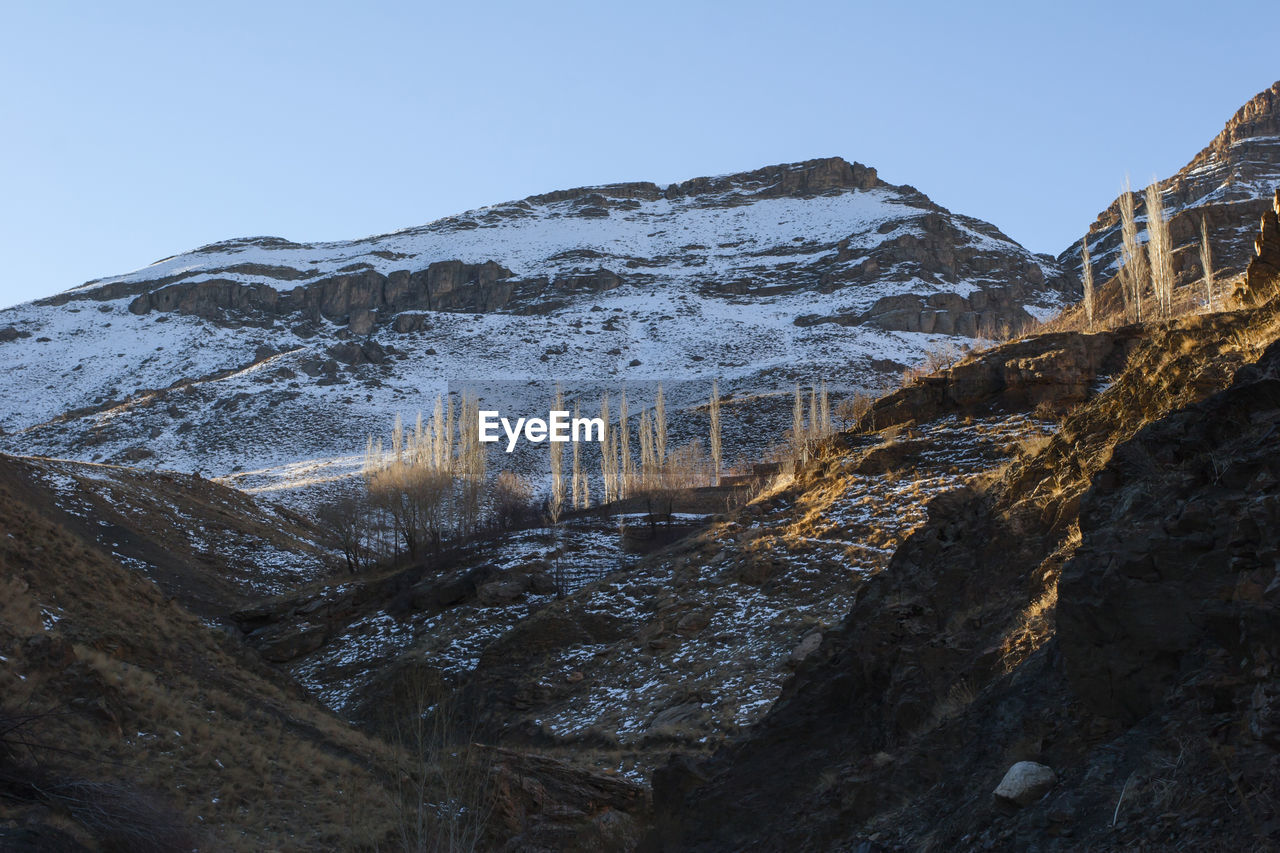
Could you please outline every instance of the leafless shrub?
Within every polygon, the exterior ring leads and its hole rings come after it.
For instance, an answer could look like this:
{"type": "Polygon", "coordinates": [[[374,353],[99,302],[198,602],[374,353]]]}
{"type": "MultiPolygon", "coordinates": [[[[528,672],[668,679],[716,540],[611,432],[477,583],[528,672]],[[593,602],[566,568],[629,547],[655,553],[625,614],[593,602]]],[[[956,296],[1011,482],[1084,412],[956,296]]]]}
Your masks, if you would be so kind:
{"type": "Polygon", "coordinates": [[[963,358],[963,353],[952,342],[948,341],[929,349],[926,353],[923,368],[927,374],[931,374],[950,369],[963,358]]]}
{"type": "Polygon", "coordinates": [[[853,428],[871,408],[875,400],[873,395],[862,392],[856,392],[839,400],[836,406],[835,415],[843,430],[848,430],[853,428]]]}
{"type": "Polygon", "coordinates": [[[343,497],[320,507],[316,514],[327,545],[341,553],[347,570],[354,574],[368,567],[376,557],[376,542],[370,504],[365,494],[357,494],[343,497]]]}
{"type": "Polygon", "coordinates": [[[533,513],[533,486],[528,480],[509,470],[504,470],[497,476],[493,488],[493,509],[495,522],[499,528],[508,529],[520,526],[531,520],[533,513]]]}
{"type": "Polygon", "coordinates": [[[41,790],[45,802],[64,808],[99,840],[104,850],[133,851],[140,853],[167,853],[171,851],[196,849],[194,838],[175,810],[157,796],[141,792],[121,783],[74,780],[56,782],[41,790]]]}
{"type": "Polygon", "coordinates": [[[411,694],[409,706],[397,719],[395,738],[402,751],[402,764],[398,769],[395,801],[399,850],[415,853],[461,853],[483,849],[493,812],[493,794],[488,767],[481,750],[474,744],[476,715],[462,713],[458,700],[426,677],[417,677],[407,686],[411,694]]]}

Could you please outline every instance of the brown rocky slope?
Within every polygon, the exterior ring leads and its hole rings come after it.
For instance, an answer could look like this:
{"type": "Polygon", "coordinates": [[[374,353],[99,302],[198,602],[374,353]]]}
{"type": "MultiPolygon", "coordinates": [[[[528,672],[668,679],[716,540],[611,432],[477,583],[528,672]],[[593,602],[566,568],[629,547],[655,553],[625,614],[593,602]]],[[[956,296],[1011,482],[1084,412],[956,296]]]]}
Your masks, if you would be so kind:
{"type": "Polygon", "coordinates": [[[1111,387],[1066,415],[1058,434],[1034,457],[1012,464],[997,480],[947,493],[930,504],[928,522],[899,548],[886,570],[862,586],[843,625],[804,666],[763,722],[704,764],[676,760],[653,778],[658,821],[650,847],[669,850],[823,849],[1265,849],[1278,838],[1274,666],[1276,632],[1271,433],[1275,422],[1280,306],[1272,299],[1256,309],[1189,317],[1147,328],[1111,387]],[[1007,770],[1021,760],[1052,767],[1056,784],[1021,808],[992,795],[1007,770]]]}

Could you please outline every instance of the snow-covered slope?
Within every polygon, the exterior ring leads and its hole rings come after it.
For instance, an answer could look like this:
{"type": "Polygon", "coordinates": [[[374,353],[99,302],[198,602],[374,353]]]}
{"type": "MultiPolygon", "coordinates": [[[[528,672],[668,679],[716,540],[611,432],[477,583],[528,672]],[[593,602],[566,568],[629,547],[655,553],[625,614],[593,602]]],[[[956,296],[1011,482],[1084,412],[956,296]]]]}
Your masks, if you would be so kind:
{"type": "Polygon", "coordinates": [[[1048,314],[1064,300],[1053,261],[1033,255],[986,223],[947,212],[910,187],[890,186],[865,167],[833,158],[672,185],[624,184],[564,191],[485,208],[396,233],[344,243],[298,244],[271,237],[226,241],[0,313],[0,350],[6,364],[0,442],[10,452],[129,462],[221,474],[354,454],[370,432],[384,432],[396,412],[411,416],[443,388],[512,380],[610,386],[643,380],[690,382],[690,400],[673,399],[674,408],[693,403],[713,376],[737,393],[788,389],[792,380],[826,378],[838,387],[872,386],[933,349],[1010,329],[1048,314]]]}

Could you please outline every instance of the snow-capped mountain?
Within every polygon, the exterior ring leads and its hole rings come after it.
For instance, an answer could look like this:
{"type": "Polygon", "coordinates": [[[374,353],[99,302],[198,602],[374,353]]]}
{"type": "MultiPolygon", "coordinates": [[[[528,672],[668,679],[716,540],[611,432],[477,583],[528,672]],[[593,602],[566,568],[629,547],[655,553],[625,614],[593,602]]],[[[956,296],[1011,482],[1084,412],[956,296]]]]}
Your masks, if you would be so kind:
{"type": "MultiPolygon", "coordinates": [[[[1198,253],[1202,217],[1209,233],[1216,276],[1222,279],[1243,273],[1252,255],[1252,239],[1280,184],[1280,82],[1275,83],[1241,107],[1214,140],[1173,176],[1159,182],[1175,248],[1174,263],[1181,284],[1193,281],[1203,275],[1198,253]]],[[[1115,274],[1119,265],[1121,233],[1118,197],[1087,230],[1094,273],[1104,279],[1115,274]]],[[[1076,277],[1081,271],[1080,241],[1075,242],[1057,258],[1061,268],[1076,277]]],[[[1137,220],[1145,222],[1145,205],[1140,186],[1135,186],[1137,220]]]]}
{"type": "Polygon", "coordinates": [[[410,416],[447,384],[504,380],[600,382],[719,379],[731,391],[785,390],[793,379],[825,378],[839,386],[873,386],[935,347],[1014,330],[1055,311],[1071,287],[1050,258],[1032,254],[988,223],[948,212],[911,187],[889,185],[869,167],[833,158],[675,184],[629,183],[562,191],[489,207],[390,234],[341,243],[299,244],[276,238],[237,239],[206,246],[128,274],[97,280],[47,299],[0,311],[0,348],[7,368],[0,425],[6,450],[93,460],[121,460],[214,474],[354,453],[398,411],[410,416]]]}

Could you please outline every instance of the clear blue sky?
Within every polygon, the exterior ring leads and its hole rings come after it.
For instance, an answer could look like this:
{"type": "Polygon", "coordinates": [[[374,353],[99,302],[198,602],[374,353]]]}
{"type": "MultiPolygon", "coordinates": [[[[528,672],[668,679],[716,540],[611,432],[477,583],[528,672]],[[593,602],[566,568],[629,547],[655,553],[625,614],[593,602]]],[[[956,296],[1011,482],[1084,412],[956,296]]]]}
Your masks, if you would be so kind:
{"type": "Polygon", "coordinates": [[[0,306],[42,296],[218,239],[267,233],[302,241],[352,238],[409,226],[473,207],[572,186],[626,180],[669,181],[833,154],[872,165],[890,182],[912,184],[953,210],[988,219],[1033,250],[1057,253],[1078,236],[1115,194],[1127,170],[1137,185],[1175,171],[1213,137],[1237,107],[1280,76],[1280,18],[1273,2],[911,4],[814,2],[470,3],[220,3],[8,3],[0,7],[0,306]],[[1159,48],[1158,80],[1144,49],[1159,48]]]}

